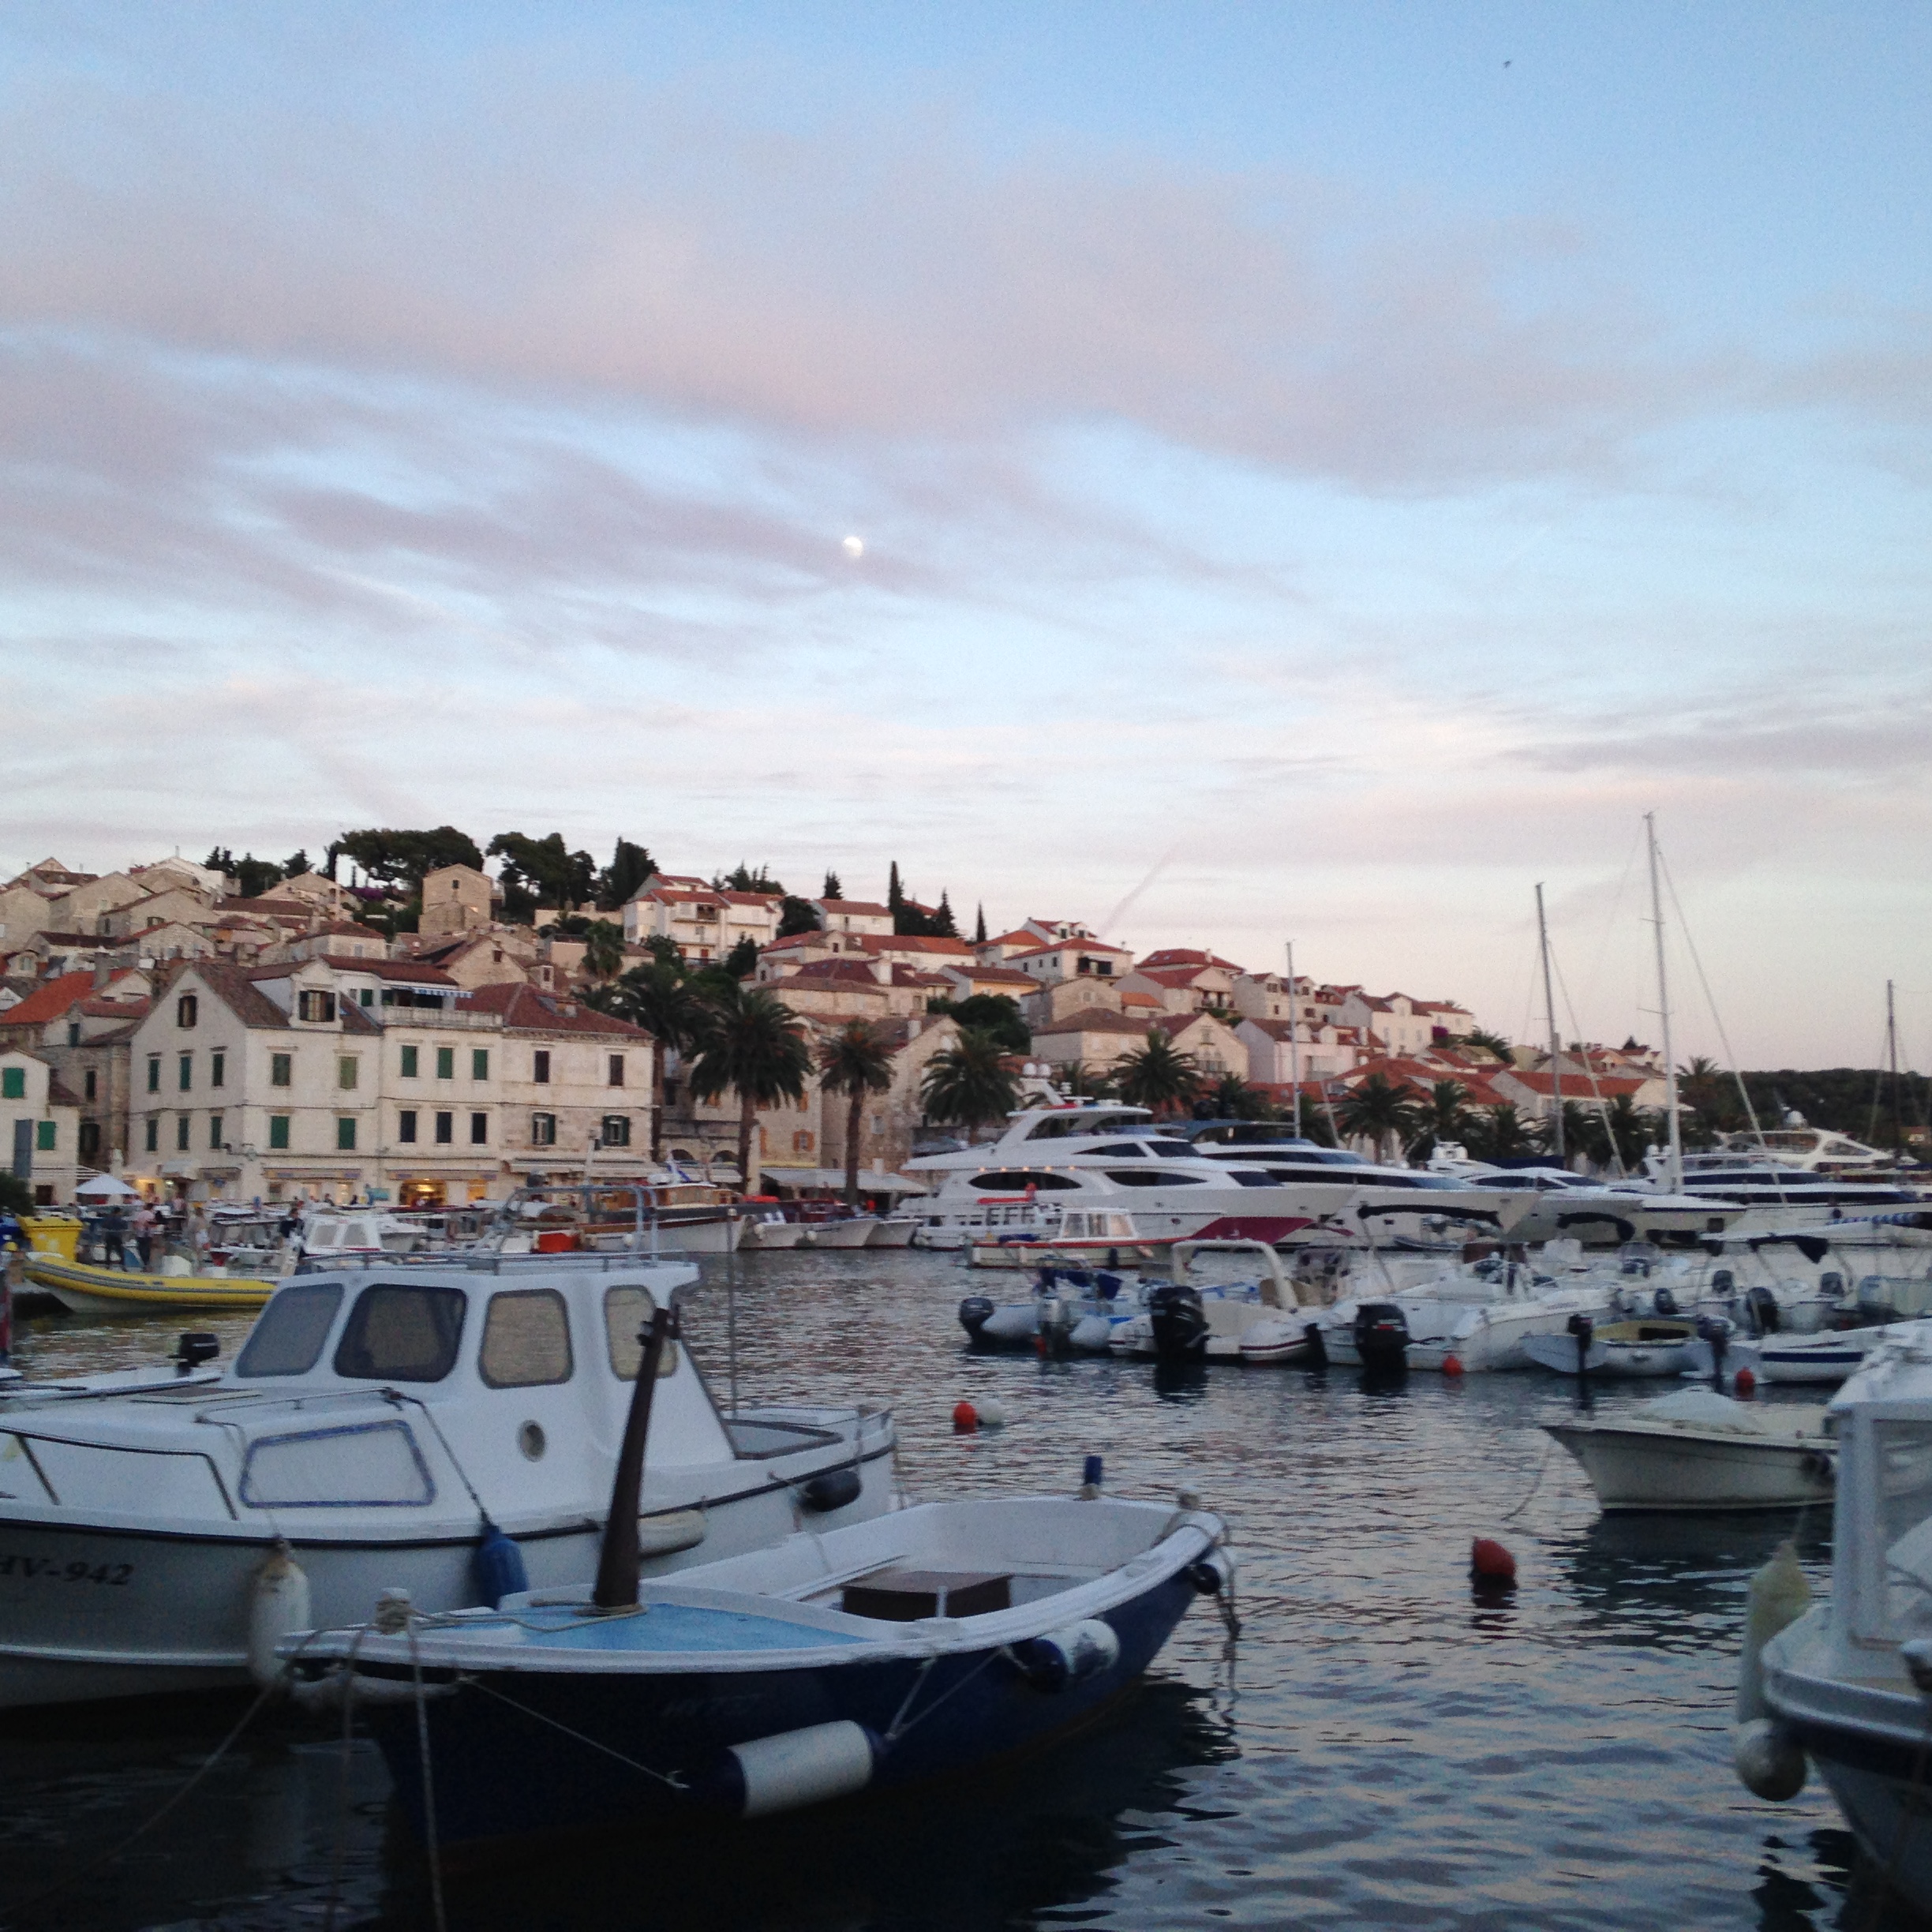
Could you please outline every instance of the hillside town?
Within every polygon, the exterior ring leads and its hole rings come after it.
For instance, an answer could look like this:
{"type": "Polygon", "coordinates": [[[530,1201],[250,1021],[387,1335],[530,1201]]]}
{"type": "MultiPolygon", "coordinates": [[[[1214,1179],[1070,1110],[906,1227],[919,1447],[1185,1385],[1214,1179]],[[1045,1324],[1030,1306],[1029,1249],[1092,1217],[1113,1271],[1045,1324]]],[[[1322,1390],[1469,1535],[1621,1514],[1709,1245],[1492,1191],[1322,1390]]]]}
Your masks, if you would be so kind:
{"type": "Polygon", "coordinates": [[[796,1199],[837,1189],[852,1166],[863,1191],[881,1197],[918,1191],[903,1164],[938,1133],[983,1125],[934,1103],[933,1064],[990,1022],[1014,1094],[1133,1094],[1126,1074],[1148,1056],[1180,1072],[1167,1101],[1200,1110],[1276,1115],[1300,1108],[1309,1132],[1376,1148],[1382,1136],[1358,1095],[1391,1091],[1415,1110],[1449,1082],[1462,1114],[1534,1125],[1563,1095],[1647,1110],[1662,1103],[1661,1061],[1638,1043],[1564,1054],[1506,1046],[1455,1000],[1330,983],[1176,945],[1137,955],[1074,919],[1032,915],[998,932],[957,935],[949,905],[920,906],[892,882],[884,901],[844,897],[835,874],[804,901],[743,871],[725,881],[645,869],[618,904],[535,902],[534,875],[511,856],[494,877],[478,863],[435,865],[397,885],[358,884],[303,868],[263,882],[176,856],[94,875],[47,859],[0,886],[0,1066],[15,1172],[42,1201],[64,1200],[93,1174],[113,1174],[152,1197],[199,1200],[374,1200],[425,1208],[497,1199],[537,1176],[641,1178],[661,1166],[796,1199]],[[771,995],[793,1020],[817,1069],[829,1042],[859,1025],[880,1058],[856,1105],[816,1076],[754,1104],[699,1077],[697,1037],[639,1009],[626,990],[647,974],[771,995]]]}

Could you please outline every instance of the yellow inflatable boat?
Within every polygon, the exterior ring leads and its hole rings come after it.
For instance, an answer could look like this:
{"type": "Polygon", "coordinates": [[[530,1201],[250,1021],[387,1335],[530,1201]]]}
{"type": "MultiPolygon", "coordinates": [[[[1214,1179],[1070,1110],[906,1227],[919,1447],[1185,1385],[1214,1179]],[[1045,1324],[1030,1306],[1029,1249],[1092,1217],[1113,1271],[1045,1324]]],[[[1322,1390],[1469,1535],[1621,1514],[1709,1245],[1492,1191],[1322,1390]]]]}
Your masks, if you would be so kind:
{"type": "Polygon", "coordinates": [[[95,1315],[259,1309],[278,1286],[269,1279],[131,1272],[73,1261],[36,1251],[24,1258],[26,1279],[50,1293],[73,1312],[95,1315]]]}

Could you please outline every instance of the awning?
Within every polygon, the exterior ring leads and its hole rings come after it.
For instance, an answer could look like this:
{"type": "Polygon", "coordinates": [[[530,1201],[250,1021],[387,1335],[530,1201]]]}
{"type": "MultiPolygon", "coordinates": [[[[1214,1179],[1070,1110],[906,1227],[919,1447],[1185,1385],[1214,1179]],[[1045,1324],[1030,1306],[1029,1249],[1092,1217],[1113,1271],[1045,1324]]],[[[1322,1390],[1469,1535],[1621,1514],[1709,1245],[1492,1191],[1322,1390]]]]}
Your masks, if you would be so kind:
{"type": "MultiPolygon", "coordinates": [[[[766,1162],[758,1163],[761,1182],[795,1188],[843,1188],[846,1179],[844,1169],[789,1167],[766,1162]]],[[[857,1177],[859,1187],[863,1193],[899,1195],[923,1194],[929,1191],[924,1183],[903,1175],[878,1170],[862,1169],[857,1177]]]]}

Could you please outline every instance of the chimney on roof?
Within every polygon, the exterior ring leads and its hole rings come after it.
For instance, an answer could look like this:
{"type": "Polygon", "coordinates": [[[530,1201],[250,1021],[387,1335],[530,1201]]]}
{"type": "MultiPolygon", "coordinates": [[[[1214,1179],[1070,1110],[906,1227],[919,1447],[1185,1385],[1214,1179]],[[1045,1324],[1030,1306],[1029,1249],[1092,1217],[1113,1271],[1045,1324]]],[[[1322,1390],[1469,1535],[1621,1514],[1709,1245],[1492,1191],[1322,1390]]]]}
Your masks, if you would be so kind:
{"type": "Polygon", "coordinates": [[[107,985],[110,976],[110,968],[105,959],[97,957],[92,969],[92,990],[98,993],[107,985]]]}

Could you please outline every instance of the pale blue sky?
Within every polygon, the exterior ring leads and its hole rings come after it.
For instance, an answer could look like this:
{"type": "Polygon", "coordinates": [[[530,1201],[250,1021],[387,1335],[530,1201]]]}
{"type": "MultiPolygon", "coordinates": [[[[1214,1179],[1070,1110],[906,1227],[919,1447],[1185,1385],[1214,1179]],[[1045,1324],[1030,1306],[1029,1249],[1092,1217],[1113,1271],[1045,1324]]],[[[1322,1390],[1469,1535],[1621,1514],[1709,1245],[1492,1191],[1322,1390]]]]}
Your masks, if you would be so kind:
{"type": "MultiPolygon", "coordinates": [[[[1044,911],[1105,921],[1130,945],[1191,942],[1340,979],[1465,999],[1506,1032],[1524,1025],[1532,885],[1545,878],[1582,1028],[1594,1037],[1655,1032],[1627,863],[1640,812],[1654,807],[1734,1045],[1752,1065],[1870,1058],[1889,975],[1919,1058],[1931,1043],[1932,442],[1932,14],[1922,6],[1373,6],[26,8],[0,24],[0,655],[17,706],[0,819],[0,869],[54,853],[89,867],[219,841],[277,854],[377,821],[641,838],[678,870],[768,860],[789,883],[880,891],[887,862],[1002,923],[1044,911]]],[[[1684,1013],[1684,1050],[1716,1049],[1709,1017],[1684,1013]]]]}

